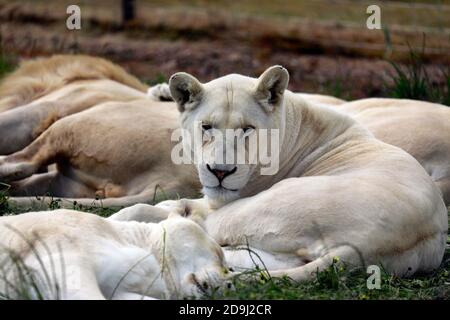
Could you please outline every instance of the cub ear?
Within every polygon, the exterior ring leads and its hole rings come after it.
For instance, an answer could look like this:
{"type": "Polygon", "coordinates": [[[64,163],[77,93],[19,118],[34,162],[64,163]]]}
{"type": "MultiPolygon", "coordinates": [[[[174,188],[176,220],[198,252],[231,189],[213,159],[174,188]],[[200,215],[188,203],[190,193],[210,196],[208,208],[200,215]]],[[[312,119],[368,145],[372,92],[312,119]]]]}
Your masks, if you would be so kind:
{"type": "Polygon", "coordinates": [[[201,99],[203,94],[203,86],[196,78],[189,74],[183,72],[179,72],[172,75],[169,81],[169,87],[171,95],[177,104],[180,112],[184,112],[186,110],[191,110],[195,108],[198,103],[201,99]]]}
{"type": "Polygon", "coordinates": [[[280,106],[283,100],[283,95],[288,85],[289,81],[289,74],[287,70],[281,66],[277,65],[269,68],[258,78],[258,82],[256,88],[255,96],[258,102],[264,107],[267,112],[272,112],[276,107],[280,106]]]}

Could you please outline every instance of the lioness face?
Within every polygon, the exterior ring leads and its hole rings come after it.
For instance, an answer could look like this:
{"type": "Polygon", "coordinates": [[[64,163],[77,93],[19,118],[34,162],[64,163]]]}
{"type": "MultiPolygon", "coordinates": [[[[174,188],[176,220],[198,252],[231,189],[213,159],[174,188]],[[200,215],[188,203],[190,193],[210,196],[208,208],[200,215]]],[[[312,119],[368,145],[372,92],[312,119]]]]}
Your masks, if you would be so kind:
{"type": "MultiPolygon", "coordinates": [[[[181,113],[181,127],[188,132],[190,137],[199,137],[200,142],[195,150],[199,177],[203,187],[203,191],[206,196],[216,202],[224,204],[239,197],[241,191],[248,186],[251,182],[260,172],[256,169],[260,166],[259,157],[261,142],[261,133],[268,134],[262,129],[279,130],[279,137],[283,135],[284,121],[284,112],[283,95],[288,83],[289,75],[283,67],[275,66],[268,69],[257,79],[234,74],[219,78],[203,85],[191,75],[184,73],[178,73],[172,76],[169,84],[172,96],[175,100],[181,113]]],[[[270,143],[279,143],[279,141],[270,141],[270,143]]]]}

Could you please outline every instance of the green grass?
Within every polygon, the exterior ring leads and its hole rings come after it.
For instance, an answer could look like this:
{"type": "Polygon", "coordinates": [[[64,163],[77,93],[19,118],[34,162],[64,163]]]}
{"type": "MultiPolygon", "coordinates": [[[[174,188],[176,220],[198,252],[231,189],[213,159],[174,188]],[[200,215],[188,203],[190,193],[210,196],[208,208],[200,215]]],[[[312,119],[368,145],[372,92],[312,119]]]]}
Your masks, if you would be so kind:
{"type": "Polygon", "coordinates": [[[161,73],[157,73],[153,78],[144,80],[144,83],[148,84],[150,86],[154,86],[158,84],[168,82],[168,77],[167,79],[166,75],[165,75],[161,73]]]}
{"type": "Polygon", "coordinates": [[[354,100],[350,92],[351,91],[347,84],[348,84],[349,81],[344,77],[340,77],[336,76],[333,80],[329,81],[324,84],[318,86],[318,89],[319,88],[317,93],[322,93],[328,95],[348,101],[354,100]]]}
{"type": "MultiPolygon", "coordinates": [[[[6,55],[2,54],[0,54],[0,79],[4,77],[4,76],[14,70],[14,66],[6,55]]],[[[1,53],[1,48],[0,51],[1,53]]]]}
{"type": "Polygon", "coordinates": [[[387,87],[387,91],[388,95],[394,98],[421,100],[438,103],[450,106],[450,67],[440,69],[443,84],[439,85],[432,82],[427,72],[423,54],[410,49],[410,54],[409,63],[404,67],[394,62],[390,62],[395,71],[391,75],[393,85],[387,87]]]}
{"type": "Polygon", "coordinates": [[[227,289],[219,294],[213,294],[206,298],[222,299],[337,299],[450,299],[450,248],[447,248],[441,268],[432,274],[419,276],[408,279],[392,276],[382,271],[380,289],[367,289],[367,282],[368,275],[363,268],[353,268],[336,262],[326,270],[317,274],[313,281],[305,283],[298,283],[286,277],[282,278],[267,278],[266,276],[252,277],[256,278],[249,281],[243,276],[238,276],[233,282],[235,289],[227,289]]]}
{"type": "Polygon", "coordinates": [[[0,37],[0,80],[6,75],[14,70],[15,66],[16,65],[12,62],[13,60],[11,56],[5,53],[1,45],[2,39],[1,34],[0,37]]]}

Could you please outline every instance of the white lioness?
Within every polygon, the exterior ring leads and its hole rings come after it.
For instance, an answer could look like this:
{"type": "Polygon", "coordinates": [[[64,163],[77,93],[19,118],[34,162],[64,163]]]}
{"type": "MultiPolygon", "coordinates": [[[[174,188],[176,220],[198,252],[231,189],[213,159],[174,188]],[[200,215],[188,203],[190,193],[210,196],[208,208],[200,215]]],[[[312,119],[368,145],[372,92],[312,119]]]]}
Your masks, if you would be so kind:
{"type": "MultiPolygon", "coordinates": [[[[202,84],[192,76],[185,73],[177,73],[170,79],[170,89],[181,113],[180,120],[182,128],[191,132],[198,121],[203,124],[204,138],[201,150],[207,155],[197,167],[205,198],[197,200],[184,200],[163,202],[157,208],[147,205],[133,206],[110,219],[135,219],[134,212],[140,214],[136,219],[161,220],[160,209],[179,210],[187,216],[192,215],[221,246],[240,246],[248,244],[265,259],[266,265],[274,276],[287,275],[297,280],[309,280],[316,271],[328,267],[336,256],[353,265],[372,264],[382,265],[388,272],[402,276],[431,271],[439,266],[443,256],[448,228],[447,211],[438,188],[418,162],[403,150],[376,140],[370,132],[350,117],[331,108],[311,105],[300,97],[286,90],[289,76],[287,71],[278,65],[268,69],[257,79],[236,75],[230,75],[202,84]],[[210,150],[217,147],[217,140],[209,139],[208,130],[243,129],[237,141],[244,140],[261,129],[280,129],[280,169],[275,175],[260,175],[259,165],[233,164],[221,165],[210,150]],[[159,210],[155,218],[152,210],[159,210]]],[[[252,261],[236,251],[226,250],[226,258],[232,267],[252,267],[252,261]]],[[[225,148],[235,145],[225,139],[225,148]]]]}
{"type": "Polygon", "coordinates": [[[211,288],[218,288],[229,274],[221,248],[195,223],[175,214],[157,224],[112,221],[91,214],[68,210],[58,210],[50,212],[35,212],[0,218],[0,297],[10,299],[167,299],[200,296],[211,288]]]}
{"type": "MultiPolygon", "coordinates": [[[[198,196],[200,188],[195,168],[188,166],[176,166],[170,160],[170,134],[178,125],[178,113],[174,104],[172,108],[158,101],[170,98],[170,93],[167,85],[148,88],[118,66],[103,59],[79,55],[73,56],[58,55],[50,58],[33,60],[22,65],[1,83],[0,92],[3,96],[0,104],[6,111],[0,114],[0,154],[15,153],[0,160],[3,165],[0,181],[11,183],[10,193],[15,196],[32,196],[28,198],[14,200],[26,207],[35,204],[45,206],[47,198],[42,202],[34,196],[48,196],[76,198],[77,203],[89,205],[95,202],[94,198],[113,198],[102,204],[110,206],[124,206],[142,202],[153,202],[157,193],[172,197],[180,196],[198,196]],[[56,170],[48,173],[36,174],[41,168],[54,163],[58,164],[56,170]],[[125,148],[132,148],[131,152],[121,152],[125,148]],[[17,167],[9,162],[19,162],[17,167]]],[[[308,95],[314,100],[339,103],[340,100],[328,96],[308,95]]],[[[73,200],[63,202],[62,206],[72,206],[73,200]]]]}
{"type": "MultiPolygon", "coordinates": [[[[441,191],[446,204],[450,206],[450,138],[450,107],[430,102],[404,99],[372,98],[364,99],[348,102],[330,96],[311,94],[295,93],[309,103],[338,107],[338,110],[350,115],[359,122],[366,126],[377,139],[401,148],[413,156],[425,169],[436,183],[441,191]]],[[[170,99],[168,84],[159,84],[153,96],[156,100],[161,95],[161,101],[170,99]]],[[[172,109],[171,104],[166,107],[172,109]]]]}

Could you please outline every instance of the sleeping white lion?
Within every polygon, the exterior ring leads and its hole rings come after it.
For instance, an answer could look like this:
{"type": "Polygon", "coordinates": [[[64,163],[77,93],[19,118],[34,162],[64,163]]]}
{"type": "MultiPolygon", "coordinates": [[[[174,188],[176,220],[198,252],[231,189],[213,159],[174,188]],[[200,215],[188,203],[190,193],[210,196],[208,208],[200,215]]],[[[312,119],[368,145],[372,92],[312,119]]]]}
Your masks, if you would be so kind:
{"type": "Polygon", "coordinates": [[[218,288],[230,274],[220,247],[195,223],[176,214],[157,224],[106,220],[96,215],[69,210],[57,210],[49,212],[34,212],[11,216],[0,217],[0,298],[7,299],[165,299],[178,299],[188,297],[198,297],[212,288],[218,288]]]}

